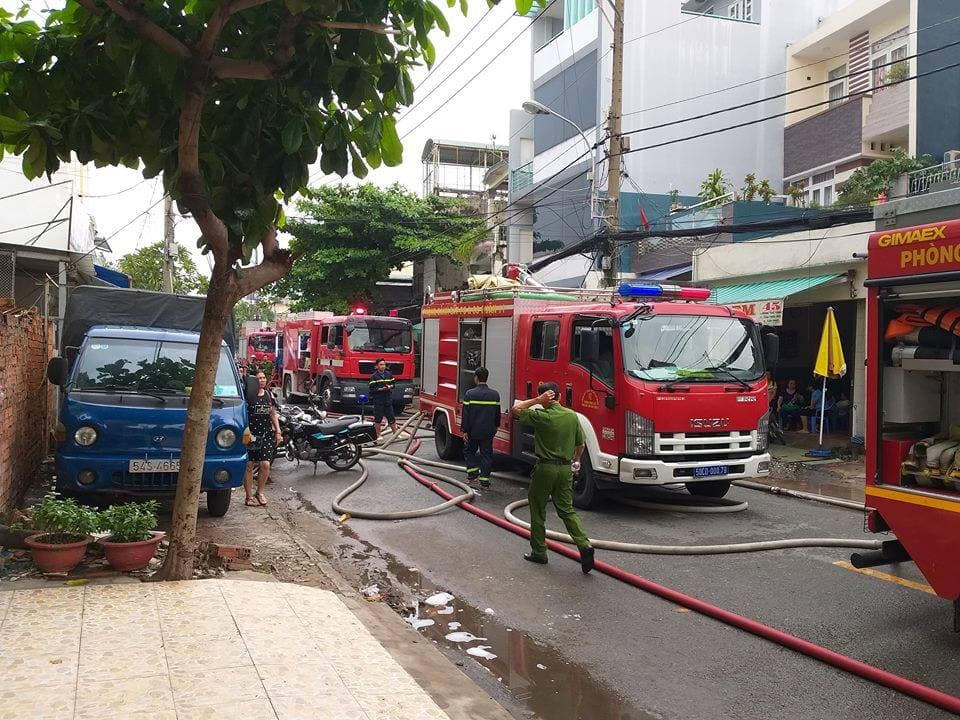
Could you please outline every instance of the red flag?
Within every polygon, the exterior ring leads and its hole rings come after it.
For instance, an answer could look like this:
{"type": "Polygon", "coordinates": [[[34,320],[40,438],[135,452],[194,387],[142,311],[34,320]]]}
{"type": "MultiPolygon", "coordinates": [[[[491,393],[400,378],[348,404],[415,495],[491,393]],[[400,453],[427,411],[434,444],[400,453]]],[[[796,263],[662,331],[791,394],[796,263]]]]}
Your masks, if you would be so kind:
{"type": "Polygon", "coordinates": [[[641,223],[645,231],[649,231],[650,227],[650,224],[642,206],[640,206],[639,211],[641,223]]]}

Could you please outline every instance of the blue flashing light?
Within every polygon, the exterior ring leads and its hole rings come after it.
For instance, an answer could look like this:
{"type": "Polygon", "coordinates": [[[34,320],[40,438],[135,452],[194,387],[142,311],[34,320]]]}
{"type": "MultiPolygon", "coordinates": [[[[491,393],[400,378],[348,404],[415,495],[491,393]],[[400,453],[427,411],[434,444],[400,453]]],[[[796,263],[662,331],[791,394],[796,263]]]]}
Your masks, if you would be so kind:
{"type": "Polygon", "coordinates": [[[619,286],[618,295],[626,297],[658,297],[664,294],[663,288],[659,285],[649,285],[628,283],[624,283],[619,286]]]}

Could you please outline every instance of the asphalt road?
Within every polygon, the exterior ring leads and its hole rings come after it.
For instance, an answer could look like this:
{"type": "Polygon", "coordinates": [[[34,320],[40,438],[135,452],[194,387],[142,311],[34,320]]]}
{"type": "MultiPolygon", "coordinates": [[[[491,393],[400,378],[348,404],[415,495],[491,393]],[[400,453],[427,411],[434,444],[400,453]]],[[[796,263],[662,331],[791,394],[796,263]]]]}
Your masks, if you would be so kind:
{"type": "MultiPolygon", "coordinates": [[[[527,542],[463,511],[453,510],[436,517],[395,522],[349,520],[343,532],[369,552],[346,553],[345,563],[375,562],[374,555],[385,554],[395,575],[423,597],[438,587],[456,596],[455,614],[441,617],[425,606],[422,615],[436,620],[424,633],[441,641],[450,621],[483,638],[496,660],[478,660],[519,705],[548,720],[663,718],[667,720],[887,718],[933,719],[947,713],[764,641],[599,574],[583,577],[577,564],[552,552],[548,566],[534,566],[522,560],[527,542]]],[[[960,695],[960,634],[952,633],[950,603],[920,590],[857,573],[833,564],[850,556],[844,549],[799,549],[723,556],[675,557],[598,552],[598,557],[673,588],[948,693],[960,695]]],[[[599,510],[581,513],[591,537],[664,544],[702,544],[799,537],[864,537],[862,516],[856,512],[734,487],[728,497],[749,501],[749,509],[738,514],[696,515],[647,511],[608,502],[599,510]]],[[[385,510],[410,509],[434,504],[438,498],[387,460],[369,461],[371,480],[347,501],[348,506],[385,510]]],[[[276,483],[293,489],[316,512],[333,523],[330,501],[357,476],[277,463],[276,483]]],[[[507,503],[526,495],[524,484],[498,481],[476,504],[498,514],[507,503]]],[[[912,566],[878,569],[922,582],[912,566]]],[[[419,456],[435,458],[431,440],[425,442],[419,456]]],[[[560,528],[558,520],[548,516],[548,527],[560,528]]],[[[468,646],[449,643],[455,653],[468,646]]]]}

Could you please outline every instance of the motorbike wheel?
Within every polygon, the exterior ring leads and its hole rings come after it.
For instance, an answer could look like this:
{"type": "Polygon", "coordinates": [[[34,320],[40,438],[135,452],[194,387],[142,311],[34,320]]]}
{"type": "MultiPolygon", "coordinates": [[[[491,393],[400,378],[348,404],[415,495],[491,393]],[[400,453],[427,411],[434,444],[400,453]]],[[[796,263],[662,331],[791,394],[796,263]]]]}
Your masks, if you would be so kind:
{"type": "Polygon", "coordinates": [[[324,459],[325,463],[332,469],[336,471],[343,471],[348,470],[359,462],[361,454],[361,449],[360,445],[354,442],[347,442],[334,449],[331,454],[324,459]]]}

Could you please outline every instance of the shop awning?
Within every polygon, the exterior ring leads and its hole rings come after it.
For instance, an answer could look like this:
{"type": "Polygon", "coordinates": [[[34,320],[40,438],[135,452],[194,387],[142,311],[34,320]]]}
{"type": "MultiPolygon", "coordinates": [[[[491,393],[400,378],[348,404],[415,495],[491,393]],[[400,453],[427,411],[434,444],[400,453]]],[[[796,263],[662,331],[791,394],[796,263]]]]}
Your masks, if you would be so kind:
{"type": "Polygon", "coordinates": [[[786,298],[813,288],[834,282],[846,276],[840,274],[808,276],[797,278],[732,285],[713,288],[710,303],[734,306],[757,321],[767,325],[782,325],[783,304],[786,298]]]}

